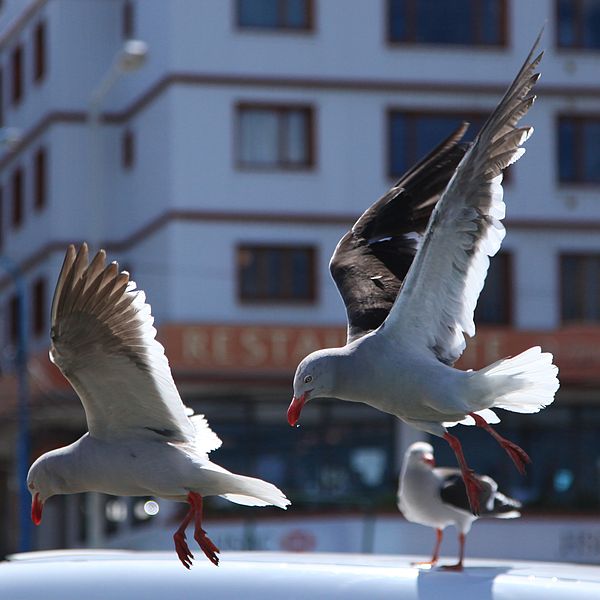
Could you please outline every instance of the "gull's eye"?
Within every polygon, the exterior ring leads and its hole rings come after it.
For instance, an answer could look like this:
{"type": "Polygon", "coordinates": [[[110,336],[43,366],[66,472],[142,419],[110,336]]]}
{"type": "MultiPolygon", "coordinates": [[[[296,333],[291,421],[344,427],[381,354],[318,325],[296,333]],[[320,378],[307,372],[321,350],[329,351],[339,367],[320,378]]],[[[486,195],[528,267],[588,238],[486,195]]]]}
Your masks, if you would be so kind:
{"type": "Polygon", "coordinates": [[[312,382],[313,378],[311,375],[307,375],[306,377],[305,375],[304,382],[306,384],[310,384],[308,383],[312,382]]]}

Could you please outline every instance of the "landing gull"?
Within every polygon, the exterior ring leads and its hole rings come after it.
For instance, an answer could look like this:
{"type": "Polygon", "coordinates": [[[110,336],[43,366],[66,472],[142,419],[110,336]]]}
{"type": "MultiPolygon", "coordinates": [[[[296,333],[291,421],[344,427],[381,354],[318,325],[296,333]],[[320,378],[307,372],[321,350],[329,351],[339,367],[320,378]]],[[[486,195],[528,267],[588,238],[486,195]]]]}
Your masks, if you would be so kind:
{"type": "MultiPolygon", "coordinates": [[[[403,462],[398,491],[398,507],[408,521],[436,528],[436,542],[431,560],[415,565],[431,567],[437,564],[444,530],[449,525],[454,525],[458,531],[459,547],[459,559],[456,564],[442,567],[451,570],[462,570],[464,557],[465,539],[473,523],[478,517],[471,513],[464,483],[459,470],[448,468],[436,468],[432,446],[424,442],[416,442],[407,449],[403,462]]],[[[499,492],[497,483],[490,477],[483,475],[475,475],[480,485],[479,499],[482,517],[509,518],[519,518],[521,503],[499,492]]]]}
{"type": "MultiPolygon", "coordinates": [[[[333,256],[330,268],[347,308],[348,338],[345,347],[319,350],[305,357],[298,365],[294,379],[294,396],[288,410],[288,422],[295,426],[308,399],[322,397],[365,403],[394,415],[418,429],[444,438],[451,445],[460,466],[473,514],[478,514],[480,484],[467,464],[459,439],[448,432],[448,428],[459,423],[482,427],[500,443],[521,473],[530,459],[523,449],[498,434],[489,424],[500,421],[493,409],[499,408],[520,413],[534,413],[552,403],[559,384],[551,354],[534,347],[476,371],[463,371],[452,367],[465,348],[465,335],[475,335],[473,313],[489,267],[489,257],[497,253],[505,234],[502,171],[524,154],[523,144],[533,131],[532,127],[516,127],[536,99],[532,90],[540,75],[535,72],[543,54],[533,58],[539,36],[517,76],[450,176],[432,213],[421,241],[417,241],[415,259],[408,250],[403,267],[396,272],[386,263],[368,277],[371,266],[356,254],[357,246],[371,261],[379,238],[384,240],[388,252],[398,254],[408,249],[405,231],[391,220],[391,231],[386,231],[386,223],[395,210],[392,203],[377,203],[361,216],[352,230],[342,238],[333,256]],[[349,242],[356,263],[364,268],[343,267],[349,242]],[[376,231],[369,232],[369,223],[376,223],[376,231]],[[371,295],[376,303],[371,311],[371,295]]],[[[402,220],[413,216],[415,210],[409,206],[402,220]]],[[[456,139],[448,147],[456,147],[456,139]]]]}
{"type": "Polygon", "coordinates": [[[119,272],[117,262],[105,265],[106,254],[102,249],[88,265],[88,247],[84,243],[77,253],[73,245],[68,247],[52,303],[50,357],[77,392],[84,407],[89,431],[73,444],[47,452],[36,460],[29,470],[27,483],[32,496],[32,520],[39,526],[44,504],[51,496],[92,491],[121,496],[154,496],[189,503],[189,510],[173,537],[177,554],[185,568],[191,568],[193,556],[186,541],[185,528],[193,521],[195,539],[209,560],[218,566],[218,549],[202,528],[203,497],[217,495],[236,503],[251,506],[274,505],[284,509],[290,503],[279,489],[265,481],[232,473],[210,461],[207,455],[222,445],[203,415],[188,416],[173,379],[163,346],[156,340],[150,306],[127,272],[119,272]]]}

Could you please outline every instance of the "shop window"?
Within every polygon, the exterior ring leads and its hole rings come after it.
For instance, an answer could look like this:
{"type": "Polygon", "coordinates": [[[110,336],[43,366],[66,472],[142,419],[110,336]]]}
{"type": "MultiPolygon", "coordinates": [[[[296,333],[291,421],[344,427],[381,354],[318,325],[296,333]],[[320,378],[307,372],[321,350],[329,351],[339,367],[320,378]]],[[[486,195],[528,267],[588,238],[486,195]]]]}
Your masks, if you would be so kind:
{"type": "Polygon", "coordinates": [[[315,249],[311,246],[259,246],[243,245],[237,249],[239,299],[247,302],[258,301],[275,302],[296,301],[313,302],[316,296],[315,267],[315,249]]]}
{"type": "Polygon", "coordinates": [[[558,157],[559,163],[558,167],[559,179],[561,183],[587,183],[596,184],[600,183],[600,116],[587,117],[583,116],[560,116],[558,122],[558,157]]]}
{"type": "Polygon", "coordinates": [[[560,257],[561,315],[563,323],[600,323],[600,254],[565,254],[560,257]]]}
{"type": "Polygon", "coordinates": [[[388,0],[388,37],[391,42],[426,44],[437,44],[471,46],[499,46],[506,44],[506,0],[454,0],[450,2],[441,2],[437,0],[388,0]]]}
{"type": "Polygon", "coordinates": [[[238,151],[237,162],[240,167],[249,168],[303,169],[313,165],[313,112],[311,108],[303,106],[299,107],[255,105],[239,105],[238,110],[238,151]]]}
{"type": "Polygon", "coordinates": [[[557,45],[562,48],[585,49],[600,49],[600,0],[558,0],[556,4],[557,22],[556,30],[557,36],[557,45]]]}
{"type": "Polygon", "coordinates": [[[237,0],[237,22],[239,27],[246,28],[297,30],[308,30],[312,28],[312,17],[313,11],[312,0],[237,0]]]}

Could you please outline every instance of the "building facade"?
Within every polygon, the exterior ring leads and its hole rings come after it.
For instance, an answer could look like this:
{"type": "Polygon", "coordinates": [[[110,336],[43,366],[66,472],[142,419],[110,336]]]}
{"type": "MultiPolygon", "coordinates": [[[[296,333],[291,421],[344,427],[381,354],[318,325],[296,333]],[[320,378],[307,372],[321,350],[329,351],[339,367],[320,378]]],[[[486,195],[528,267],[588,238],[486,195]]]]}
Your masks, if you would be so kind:
{"type": "MultiPolygon", "coordinates": [[[[328,262],[336,244],[358,215],[462,120],[471,122],[471,138],[501,97],[544,22],[542,77],[535,106],[524,120],[536,128],[524,158],[511,168],[505,182],[508,233],[501,254],[494,259],[478,309],[478,331],[460,365],[473,369],[537,343],[554,352],[563,383],[555,405],[536,416],[506,415],[500,430],[525,447],[535,461],[527,478],[521,479],[492,440],[464,427],[460,434],[474,467],[492,474],[534,511],[586,512],[600,507],[600,207],[600,2],[596,0],[491,0],[450,3],[430,0],[5,0],[0,7],[0,120],[4,133],[0,159],[0,241],[2,253],[17,265],[25,285],[25,310],[21,315],[11,276],[0,278],[0,304],[4,318],[0,412],[0,481],[5,518],[0,551],[15,550],[15,458],[17,400],[13,366],[20,320],[25,317],[29,341],[31,457],[80,436],[86,426],[78,400],[47,359],[50,299],[67,243],[88,241],[93,248],[105,247],[146,292],[184,401],[206,416],[225,443],[213,459],[229,468],[269,479],[287,491],[298,511],[328,513],[342,511],[392,512],[401,451],[414,435],[390,417],[362,407],[317,401],[303,412],[303,428],[291,431],[285,419],[295,364],[312,349],[344,343],[344,307],[329,276],[328,262]],[[129,38],[143,40],[149,49],[145,64],[137,70],[115,76],[94,120],[92,102],[129,38]]],[[[34,546],[81,545],[88,539],[83,498],[54,499],[54,525],[35,533],[34,546]]],[[[145,527],[145,515],[102,499],[102,529],[106,535],[145,527]]],[[[452,465],[452,455],[440,445],[438,460],[452,465]]],[[[214,503],[214,515],[230,514],[224,503],[214,503]]]]}

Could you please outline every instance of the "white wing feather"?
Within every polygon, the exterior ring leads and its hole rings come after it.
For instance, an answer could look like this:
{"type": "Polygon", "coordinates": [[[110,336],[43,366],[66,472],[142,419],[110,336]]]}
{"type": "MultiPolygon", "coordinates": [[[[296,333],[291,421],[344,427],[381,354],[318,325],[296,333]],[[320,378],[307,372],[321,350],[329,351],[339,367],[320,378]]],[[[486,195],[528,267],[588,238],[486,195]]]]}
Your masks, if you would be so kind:
{"type": "Polygon", "coordinates": [[[534,73],[542,55],[531,61],[537,41],[508,91],[477,137],[473,145],[464,157],[434,210],[423,240],[397,299],[384,323],[381,334],[414,340],[415,349],[421,343],[442,362],[452,365],[460,356],[466,346],[464,335],[474,336],[475,332],[473,313],[489,267],[489,257],[497,253],[506,231],[500,221],[505,216],[505,205],[503,201],[502,170],[522,156],[525,150],[521,146],[533,132],[532,128],[515,128],[516,124],[532,105],[535,97],[530,93],[539,76],[534,73]]]}

